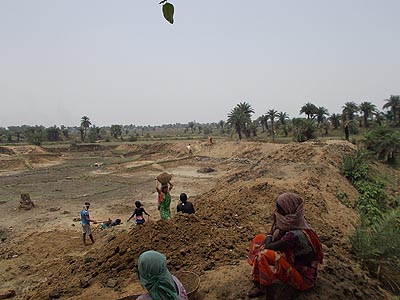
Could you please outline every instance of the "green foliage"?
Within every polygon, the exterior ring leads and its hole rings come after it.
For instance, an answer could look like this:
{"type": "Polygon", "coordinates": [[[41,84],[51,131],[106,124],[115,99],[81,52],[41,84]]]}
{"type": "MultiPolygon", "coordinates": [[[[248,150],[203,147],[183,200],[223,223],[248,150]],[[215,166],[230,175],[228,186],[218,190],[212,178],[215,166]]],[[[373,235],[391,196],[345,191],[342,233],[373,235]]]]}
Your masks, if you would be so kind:
{"type": "Polygon", "coordinates": [[[86,136],[86,133],[88,129],[92,123],[90,121],[89,117],[85,116],[84,115],[81,119],[80,128],[81,136],[81,140],[84,140],[86,136]]]}
{"type": "Polygon", "coordinates": [[[174,17],[173,19],[174,13],[174,8],[173,4],[167,2],[166,1],[162,7],[162,10],[164,17],[169,23],[173,24],[174,22],[174,17]]]}
{"type": "Polygon", "coordinates": [[[254,112],[254,111],[249,103],[245,102],[241,102],[234,107],[228,115],[228,118],[227,123],[235,129],[239,137],[239,139],[242,139],[242,133],[244,133],[246,137],[250,137],[250,132],[249,128],[252,122],[251,120],[251,116],[254,112]]]}
{"type": "Polygon", "coordinates": [[[137,136],[133,135],[131,135],[130,134],[129,139],[130,142],[134,142],[138,140],[137,136]]]}
{"type": "Polygon", "coordinates": [[[111,135],[115,138],[120,138],[122,135],[122,125],[112,125],[110,129],[111,133],[111,135]]]}
{"type": "Polygon", "coordinates": [[[9,130],[7,130],[6,133],[7,140],[8,142],[12,142],[12,132],[9,130]]]}
{"type": "Polygon", "coordinates": [[[345,192],[339,192],[339,190],[336,194],[336,198],[344,205],[347,207],[352,207],[352,206],[349,200],[348,199],[348,194],[345,192]]]}
{"type": "Polygon", "coordinates": [[[400,292],[399,280],[400,262],[400,209],[390,211],[389,198],[385,190],[385,185],[383,181],[375,176],[373,176],[367,161],[367,153],[363,151],[358,151],[353,155],[343,156],[343,173],[349,179],[360,194],[356,202],[356,207],[361,216],[361,225],[350,238],[354,251],[365,266],[383,282],[395,292],[400,292]]]}
{"type": "Polygon", "coordinates": [[[382,214],[381,218],[376,220],[372,226],[362,226],[356,230],[350,238],[351,243],[353,248],[361,262],[374,274],[395,292],[400,292],[400,286],[399,282],[400,276],[400,210],[398,209],[382,214]]]}
{"type": "Polygon", "coordinates": [[[36,134],[32,136],[29,139],[29,143],[37,146],[41,146],[44,140],[43,135],[41,134],[36,134]]]}
{"type": "Polygon", "coordinates": [[[47,140],[50,141],[58,141],[60,137],[61,131],[58,127],[54,126],[46,129],[47,140]]]}
{"type": "Polygon", "coordinates": [[[354,102],[347,102],[343,105],[342,110],[342,116],[343,120],[348,121],[353,121],[355,118],[356,114],[359,110],[359,106],[354,102]]]}
{"type": "Polygon", "coordinates": [[[94,143],[95,142],[99,139],[101,139],[101,135],[100,134],[101,128],[94,125],[89,129],[88,138],[90,143],[94,143]]]}
{"type": "Polygon", "coordinates": [[[315,105],[310,102],[307,103],[301,107],[300,112],[300,114],[304,114],[307,115],[307,119],[313,119],[317,113],[318,109],[315,105]]]}
{"type": "Polygon", "coordinates": [[[382,214],[386,212],[389,207],[388,203],[389,199],[385,191],[385,184],[381,180],[374,178],[371,174],[370,168],[367,161],[368,153],[360,150],[353,155],[343,156],[343,162],[342,171],[345,177],[349,179],[360,194],[360,195],[356,202],[356,207],[363,217],[363,221],[367,224],[373,224],[382,218],[382,214]]]}
{"type": "Polygon", "coordinates": [[[384,104],[383,109],[390,109],[390,113],[389,115],[393,126],[400,126],[400,95],[391,95],[390,98],[385,100],[387,103],[384,104]]]}
{"type": "Polygon", "coordinates": [[[363,115],[363,121],[364,127],[369,127],[369,117],[375,113],[376,111],[376,106],[370,102],[364,101],[366,102],[362,102],[359,106],[359,108],[363,115]]]}
{"type": "Polygon", "coordinates": [[[316,133],[317,129],[316,124],[312,119],[306,119],[296,118],[298,119],[293,119],[294,133],[293,140],[299,142],[303,142],[308,140],[313,139],[316,137],[316,133]]]}
{"type": "Polygon", "coordinates": [[[42,126],[30,126],[25,129],[25,134],[27,138],[29,143],[34,145],[41,146],[41,145],[45,139],[46,135],[45,132],[45,128],[42,126]]]}
{"type": "Polygon", "coordinates": [[[359,150],[353,155],[346,155],[342,156],[343,163],[342,166],[342,172],[346,178],[350,180],[354,184],[355,181],[363,180],[367,180],[369,177],[369,167],[367,161],[368,152],[359,150]]]}
{"type": "Polygon", "coordinates": [[[400,131],[397,129],[381,126],[366,133],[364,137],[364,142],[367,148],[373,152],[377,158],[386,162],[395,162],[396,158],[396,154],[400,148],[400,131]]]}
{"type": "Polygon", "coordinates": [[[340,125],[341,115],[339,114],[335,114],[335,113],[333,114],[328,118],[332,125],[334,129],[337,129],[340,125]]]}

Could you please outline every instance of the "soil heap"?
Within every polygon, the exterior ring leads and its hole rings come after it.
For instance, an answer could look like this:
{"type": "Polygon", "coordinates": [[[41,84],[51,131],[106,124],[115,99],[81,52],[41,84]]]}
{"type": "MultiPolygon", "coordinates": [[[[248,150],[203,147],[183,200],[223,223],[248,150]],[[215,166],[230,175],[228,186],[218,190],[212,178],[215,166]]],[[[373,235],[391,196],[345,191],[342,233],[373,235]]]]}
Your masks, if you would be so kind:
{"type": "MultiPolygon", "coordinates": [[[[149,222],[144,226],[137,226],[128,232],[115,230],[107,232],[103,238],[102,247],[97,247],[81,260],[67,255],[59,271],[28,294],[27,299],[47,299],[53,296],[73,299],[90,286],[108,287],[110,278],[117,279],[112,285],[117,292],[136,280],[137,257],[144,251],[152,249],[162,252],[167,256],[170,271],[187,270],[202,274],[224,267],[236,272],[242,272],[241,279],[248,278],[249,268],[242,267],[245,260],[250,242],[255,234],[266,231],[275,207],[275,199],[279,194],[289,191],[300,194],[306,201],[306,217],[310,224],[320,234],[325,255],[317,288],[300,295],[296,299],[388,299],[379,282],[369,277],[357,262],[348,239],[358,218],[358,213],[341,203],[335,196],[337,192],[345,192],[353,202],[357,196],[357,192],[341,174],[340,169],[342,155],[355,152],[355,146],[346,142],[321,142],[293,143],[279,146],[259,143],[251,143],[235,146],[236,150],[231,152],[231,156],[224,158],[221,154],[228,146],[215,144],[207,154],[222,158],[222,163],[235,161],[241,164],[219,180],[215,187],[195,199],[196,215],[179,215],[168,221],[149,222]]],[[[204,291],[207,295],[206,299],[245,299],[246,292],[251,286],[250,279],[227,283],[228,295],[226,291],[204,291]]],[[[149,155],[156,151],[146,144],[146,153],[149,155]]],[[[132,149],[129,155],[136,153],[137,149],[132,149]]],[[[158,144],[157,150],[166,148],[158,144]]],[[[224,278],[220,278],[223,285],[224,278]]]]}

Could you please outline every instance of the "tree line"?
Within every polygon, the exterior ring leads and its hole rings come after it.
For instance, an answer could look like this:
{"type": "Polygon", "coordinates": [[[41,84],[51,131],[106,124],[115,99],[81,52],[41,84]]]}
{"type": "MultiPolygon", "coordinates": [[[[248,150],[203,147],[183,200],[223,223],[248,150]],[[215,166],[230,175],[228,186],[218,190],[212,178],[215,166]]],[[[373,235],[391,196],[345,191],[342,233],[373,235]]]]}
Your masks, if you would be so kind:
{"type": "Polygon", "coordinates": [[[302,141],[314,138],[317,130],[321,130],[327,135],[330,128],[336,129],[342,128],[348,140],[351,133],[355,134],[360,127],[370,128],[372,126],[381,126],[386,125],[392,127],[400,127],[400,95],[391,95],[386,101],[382,108],[385,111],[380,111],[372,102],[365,101],[358,104],[354,102],[346,102],[342,107],[342,112],[330,114],[326,108],[322,106],[317,106],[310,102],[305,103],[299,110],[299,114],[305,116],[305,118],[293,118],[290,120],[289,115],[285,112],[279,112],[274,109],[270,109],[253,121],[252,118],[254,111],[248,102],[242,102],[238,104],[232,109],[228,115],[227,123],[233,127],[240,140],[244,136],[247,138],[257,135],[257,128],[262,128],[262,132],[267,131],[274,141],[278,129],[287,137],[292,130],[296,141],[302,141]]]}
{"type": "Polygon", "coordinates": [[[326,107],[316,105],[310,102],[305,103],[299,110],[299,114],[303,116],[291,118],[288,113],[273,109],[269,109],[263,114],[254,119],[253,116],[255,112],[250,103],[245,101],[238,104],[227,114],[227,119],[216,122],[203,124],[195,121],[191,121],[185,124],[177,123],[158,126],[148,126],[124,125],[116,124],[109,126],[97,127],[86,115],[80,118],[79,125],[73,127],[59,126],[53,126],[46,128],[42,126],[10,126],[6,128],[0,128],[0,142],[28,142],[39,145],[46,141],[62,141],[75,139],[81,142],[91,142],[110,139],[134,141],[140,137],[149,138],[159,134],[181,135],[185,136],[196,135],[230,135],[233,139],[236,134],[239,139],[256,137],[260,135],[269,136],[274,143],[277,136],[291,138],[295,141],[302,142],[319,136],[327,136],[330,130],[340,130],[348,141],[351,134],[357,134],[360,128],[376,128],[380,127],[391,128],[400,128],[400,95],[391,95],[385,102],[381,112],[373,103],[365,101],[358,104],[354,102],[347,102],[343,104],[341,112],[330,114],[326,107]]]}

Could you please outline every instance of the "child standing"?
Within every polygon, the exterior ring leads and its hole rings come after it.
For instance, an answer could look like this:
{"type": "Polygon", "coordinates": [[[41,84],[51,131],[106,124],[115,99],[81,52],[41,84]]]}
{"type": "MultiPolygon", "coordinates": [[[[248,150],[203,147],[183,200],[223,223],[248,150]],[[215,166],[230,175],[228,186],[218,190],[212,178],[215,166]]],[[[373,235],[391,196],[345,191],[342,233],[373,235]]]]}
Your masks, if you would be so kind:
{"type": "Polygon", "coordinates": [[[145,220],[143,216],[143,214],[145,214],[150,217],[150,216],[145,210],[142,206],[142,205],[140,201],[135,201],[135,205],[136,207],[133,213],[127,221],[128,223],[132,217],[133,218],[136,214],[136,223],[137,225],[141,225],[144,224],[145,220]]]}

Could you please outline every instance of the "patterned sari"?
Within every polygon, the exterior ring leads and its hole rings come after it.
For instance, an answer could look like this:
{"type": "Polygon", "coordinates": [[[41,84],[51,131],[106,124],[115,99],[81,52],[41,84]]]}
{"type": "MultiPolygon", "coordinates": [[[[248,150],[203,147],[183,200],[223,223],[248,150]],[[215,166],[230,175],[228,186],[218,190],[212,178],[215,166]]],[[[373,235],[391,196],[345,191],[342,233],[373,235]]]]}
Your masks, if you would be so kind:
{"type": "Polygon", "coordinates": [[[253,240],[249,251],[248,262],[252,267],[251,274],[255,283],[260,286],[269,286],[277,279],[286,284],[298,290],[307,290],[314,286],[317,275],[317,267],[322,261],[322,249],[320,241],[316,233],[310,229],[305,229],[288,232],[281,238],[288,244],[288,248],[285,252],[273,251],[275,250],[264,249],[263,244],[267,236],[261,234],[257,235],[253,240]],[[305,254],[312,256],[312,261],[304,261],[305,254]]]}

